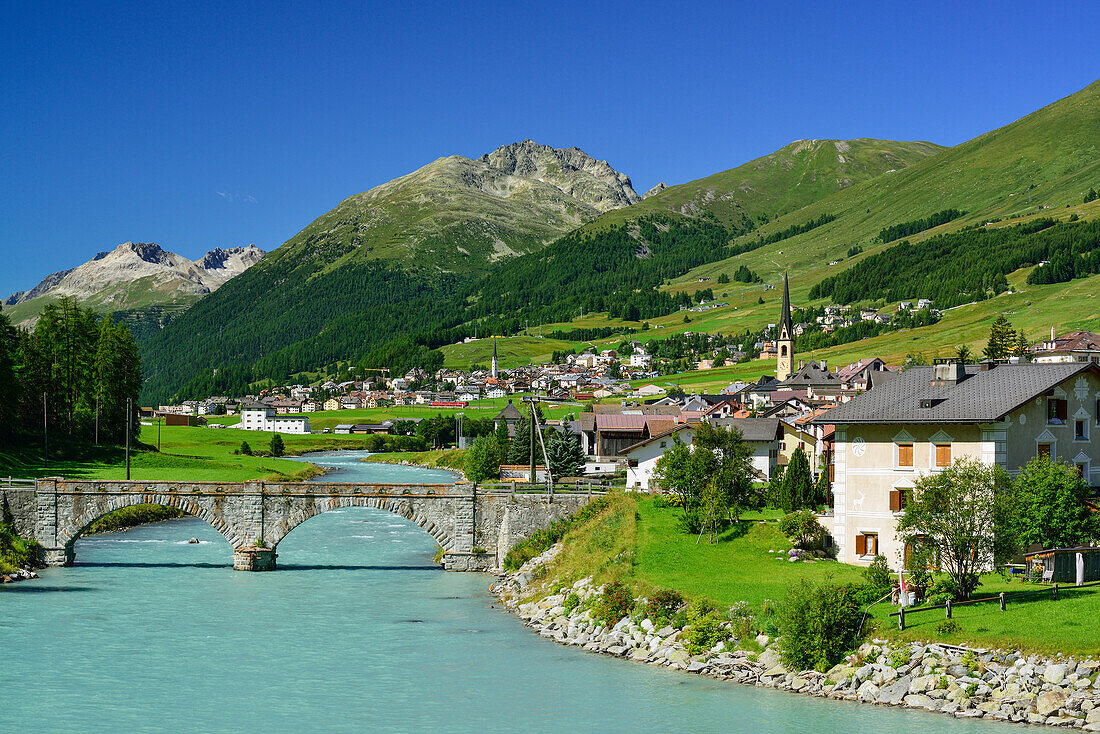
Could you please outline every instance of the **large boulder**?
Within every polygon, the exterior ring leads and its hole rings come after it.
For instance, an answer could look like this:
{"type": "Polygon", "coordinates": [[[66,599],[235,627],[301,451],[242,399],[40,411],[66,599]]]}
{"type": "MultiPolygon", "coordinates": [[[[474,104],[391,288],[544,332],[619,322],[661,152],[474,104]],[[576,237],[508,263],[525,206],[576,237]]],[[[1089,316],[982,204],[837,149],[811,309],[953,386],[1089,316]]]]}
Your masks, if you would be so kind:
{"type": "Polygon", "coordinates": [[[1058,689],[1048,691],[1044,691],[1037,696],[1035,704],[1037,713],[1042,716],[1049,716],[1057,711],[1065,704],[1067,697],[1065,692],[1058,689]]]}

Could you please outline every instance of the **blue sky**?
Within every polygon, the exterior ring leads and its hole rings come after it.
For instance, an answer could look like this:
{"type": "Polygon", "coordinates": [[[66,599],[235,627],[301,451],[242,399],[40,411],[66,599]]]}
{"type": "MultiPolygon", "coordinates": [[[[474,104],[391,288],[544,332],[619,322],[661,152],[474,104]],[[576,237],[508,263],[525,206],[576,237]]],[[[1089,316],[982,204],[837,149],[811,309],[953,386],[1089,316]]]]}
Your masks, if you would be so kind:
{"type": "Polygon", "coordinates": [[[9,3],[0,36],[0,298],[127,240],[151,241],[192,258],[213,247],[249,244],[272,250],[341,200],[448,154],[475,156],[525,137],[558,147],[575,145],[631,176],[639,193],[658,182],[679,183],[739,165],[796,139],[870,137],[956,144],[1038,109],[1095,81],[1100,66],[1098,3],[647,3],[491,3],[461,3],[9,3]]]}

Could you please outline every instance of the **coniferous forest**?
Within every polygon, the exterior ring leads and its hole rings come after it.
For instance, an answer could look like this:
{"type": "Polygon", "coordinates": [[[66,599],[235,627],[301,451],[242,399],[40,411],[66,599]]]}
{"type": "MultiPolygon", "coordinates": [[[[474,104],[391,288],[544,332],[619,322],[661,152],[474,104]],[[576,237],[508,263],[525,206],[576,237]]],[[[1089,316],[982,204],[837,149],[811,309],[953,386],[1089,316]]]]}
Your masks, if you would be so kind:
{"type": "Polygon", "coordinates": [[[890,302],[906,299],[929,298],[941,309],[984,299],[1008,290],[1007,275],[1021,268],[1050,262],[1034,270],[1028,282],[1061,282],[1100,271],[1100,222],[1057,222],[1049,217],[1013,226],[997,228],[973,228],[915,243],[907,241],[870,256],[847,270],[819,282],[810,291],[810,299],[829,297],[838,304],[881,299],[890,302]]]}
{"type": "Polygon", "coordinates": [[[8,437],[41,435],[45,428],[51,436],[90,443],[98,437],[100,443],[121,443],[125,439],[127,398],[131,400],[134,409],[130,415],[132,436],[138,435],[137,408],[142,376],[138,349],[128,329],[110,318],[101,318],[91,310],[78,307],[70,299],[62,299],[47,306],[33,329],[14,329],[5,314],[0,311],[0,396],[0,436],[8,437]]]}

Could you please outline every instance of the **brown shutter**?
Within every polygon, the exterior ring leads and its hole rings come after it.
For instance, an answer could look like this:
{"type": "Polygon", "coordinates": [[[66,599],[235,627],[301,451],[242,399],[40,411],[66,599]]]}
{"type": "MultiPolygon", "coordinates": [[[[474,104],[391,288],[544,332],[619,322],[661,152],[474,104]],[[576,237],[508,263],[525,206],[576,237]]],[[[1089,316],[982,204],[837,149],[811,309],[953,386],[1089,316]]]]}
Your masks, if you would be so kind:
{"type": "Polygon", "coordinates": [[[947,467],[951,465],[951,447],[950,443],[945,445],[936,445],[936,467],[947,467]]]}
{"type": "Polygon", "coordinates": [[[898,447],[898,465],[904,467],[910,467],[914,465],[913,452],[913,444],[900,444],[898,447]]]}
{"type": "Polygon", "coordinates": [[[892,490],[889,494],[889,509],[892,511],[900,511],[902,508],[901,490],[892,490]]]}
{"type": "Polygon", "coordinates": [[[857,534],[856,539],[856,555],[866,555],[867,551],[867,537],[862,534],[857,534]]]}

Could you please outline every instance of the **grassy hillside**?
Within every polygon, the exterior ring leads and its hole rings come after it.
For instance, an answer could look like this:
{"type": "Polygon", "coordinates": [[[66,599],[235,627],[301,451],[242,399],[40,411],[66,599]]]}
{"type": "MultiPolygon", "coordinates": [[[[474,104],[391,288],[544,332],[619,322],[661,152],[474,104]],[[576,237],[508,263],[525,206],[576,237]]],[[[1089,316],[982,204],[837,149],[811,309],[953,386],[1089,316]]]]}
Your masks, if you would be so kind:
{"type": "Polygon", "coordinates": [[[739,166],[701,179],[670,187],[627,209],[607,213],[585,228],[592,230],[649,214],[711,215],[724,225],[736,228],[747,222],[764,223],[800,209],[849,187],[874,178],[888,171],[900,170],[942,151],[944,147],[928,142],[903,142],[867,139],[849,140],[802,140],[793,142],[777,151],[739,166]]]}

